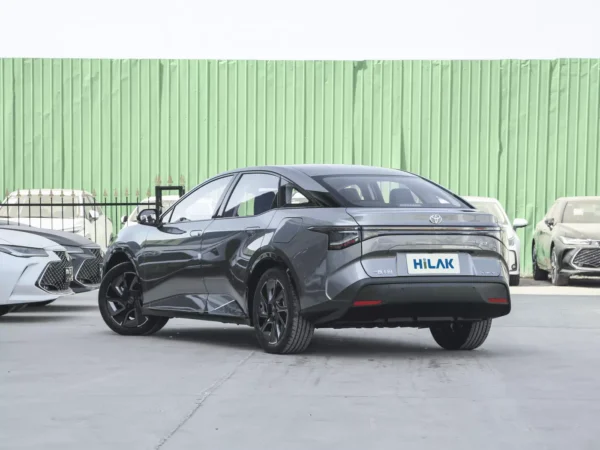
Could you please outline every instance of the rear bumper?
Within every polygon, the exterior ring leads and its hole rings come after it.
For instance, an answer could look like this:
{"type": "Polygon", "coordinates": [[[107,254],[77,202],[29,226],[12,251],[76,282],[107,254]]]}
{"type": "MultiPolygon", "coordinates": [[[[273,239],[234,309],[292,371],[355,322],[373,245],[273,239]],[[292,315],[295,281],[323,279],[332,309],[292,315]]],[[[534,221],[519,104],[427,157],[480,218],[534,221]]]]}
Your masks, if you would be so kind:
{"type": "Polygon", "coordinates": [[[509,314],[511,307],[509,286],[499,277],[447,277],[421,277],[372,278],[359,280],[345,289],[334,298],[302,311],[303,315],[319,327],[341,328],[346,327],[388,327],[403,326],[426,327],[441,321],[468,321],[499,317],[509,314]],[[382,303],[370,306],[355,306],[354,301],[374,301],[382,303]]]}

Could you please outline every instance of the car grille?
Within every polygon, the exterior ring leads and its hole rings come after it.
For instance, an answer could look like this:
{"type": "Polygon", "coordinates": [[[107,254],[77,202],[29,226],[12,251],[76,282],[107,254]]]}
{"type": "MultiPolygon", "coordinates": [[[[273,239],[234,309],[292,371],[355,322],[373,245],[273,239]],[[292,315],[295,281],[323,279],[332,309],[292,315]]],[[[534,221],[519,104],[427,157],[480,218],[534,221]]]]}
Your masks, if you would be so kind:
{"type": "Polygon", "coordinates": [[[68,259],[66,252],[58,251],[53,252],[60,258],[60,261],[51,262],[46,267],[38,283],[39,287],[44,290],[52,292],[61,291],[68,291],[70,283],[66,279],[65,275],[67,267],[71,266],[71,262],[68,259]]]}
{"type": "Polygon", "coordinates": [[[89,249],[94,256],[94,259],[87,259],[83,262],[74,279],[79,283],[85,285],[95,285],[100,283],[101,279],[101,269],[103,260],[101,250],[97,248],[89,249]]]}
{"type": "Polygon", "coordinates": [[[571,264],[581,268],[585,268],[600,269],[600,248],[596,249],[582,249],[578,251],[571,264]]]}

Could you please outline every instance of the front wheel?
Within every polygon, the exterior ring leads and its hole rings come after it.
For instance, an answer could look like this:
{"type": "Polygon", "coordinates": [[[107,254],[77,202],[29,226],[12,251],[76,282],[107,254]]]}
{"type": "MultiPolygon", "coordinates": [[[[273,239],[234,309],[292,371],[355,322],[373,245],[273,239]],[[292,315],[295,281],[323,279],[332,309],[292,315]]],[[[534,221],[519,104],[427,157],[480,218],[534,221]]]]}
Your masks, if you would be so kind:
{"type": "Polygon", "coordinates": [[[543,270],[539,268],[537,260],[537,250],[536,245],[534,242],[532,249],[532,262],[533,276],[534,280],[538,281],[542,281],[547,280],[548,276],[548,272],[543,270]]]}
{"type": "Polygon", "coordinates": [[[445,324],[429,328],[434,339],[439,346],[447,350],[474,350],[483,344],[488,337],[492,322],[491,318],[476,322],[454,323],[445,324]]]}
{"type": "Polygon", "coordinates": [[[306,350],[312,338],[314,331],[314,326],[300,315],[300,302],[286,272],[279,268],[273,268],[266,271],[259,280],[253,299],[253,322],[257,338],[262,348],[269,353],[285,354],[300,353],[306,350]]]}
{"type": "Polygon", "coordinates": [[[145,316],[142,312],[142,291],[140,281],[132,264],[127,262],[117,265],[107,272],[100,285],[98,299],[101,316],[107,325],[115,332],[122,335],[148,335],[159,331],[168,322],[168,318],[156,316],[145,316]]]}

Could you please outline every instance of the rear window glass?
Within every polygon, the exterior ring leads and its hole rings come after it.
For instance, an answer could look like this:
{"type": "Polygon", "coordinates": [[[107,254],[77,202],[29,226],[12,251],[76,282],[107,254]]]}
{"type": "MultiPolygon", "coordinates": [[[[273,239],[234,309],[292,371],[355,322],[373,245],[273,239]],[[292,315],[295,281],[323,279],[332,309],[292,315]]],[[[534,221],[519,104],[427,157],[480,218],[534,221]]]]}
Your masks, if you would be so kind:
{"type": "Polygon", "coordinates": [[[370,175],[340,175],[334,176],[315,177],[315,179],[325,187],[346,206],[390,208],[466,208],[467,206],[451,194],[431,183],[419,177],[397,175],[386,176],[370,175]]]}

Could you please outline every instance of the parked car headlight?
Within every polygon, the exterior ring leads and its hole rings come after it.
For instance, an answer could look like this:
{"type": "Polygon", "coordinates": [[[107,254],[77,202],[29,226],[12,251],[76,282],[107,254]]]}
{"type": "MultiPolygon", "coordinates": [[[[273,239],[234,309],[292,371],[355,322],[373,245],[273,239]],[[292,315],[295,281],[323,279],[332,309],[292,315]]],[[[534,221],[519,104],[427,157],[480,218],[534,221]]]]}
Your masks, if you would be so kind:
{"type": "Polygon", "coordinates": [[[46,257],[49,255],[45,250],[37,248],[24,247],[20,246],[0,245],[0,251],[17,257],[46,257]]]}
{"type": "Polygon", "coordinates": [[[83,253],[83,249],[79,247],[77,247],[65,246],[65,250],[66,249],[68,253],[78,254],[79,253],[83,253]]]}
{"type": "Polygon", "coordinates": [[[561,236],[560,238],[564,245],[587,245],[591,244],[591,240],[587,239],[573,238],[563,237],[561,236]]]}
{"type": "Polygon", "coordinates": [[[591,244],[591,240],[587,239],[573,238],[563,237],[561,236],[560,238],[564,245],[587,245],[591,244]]]}

